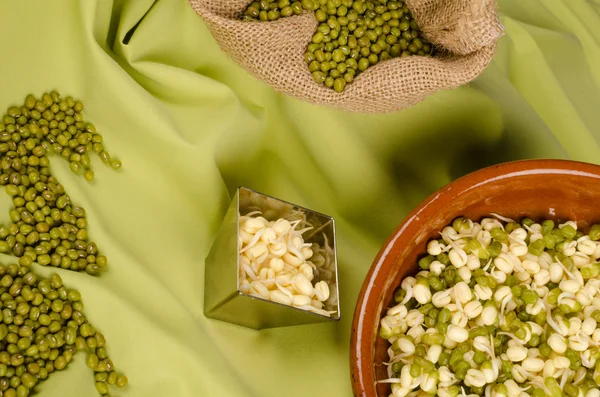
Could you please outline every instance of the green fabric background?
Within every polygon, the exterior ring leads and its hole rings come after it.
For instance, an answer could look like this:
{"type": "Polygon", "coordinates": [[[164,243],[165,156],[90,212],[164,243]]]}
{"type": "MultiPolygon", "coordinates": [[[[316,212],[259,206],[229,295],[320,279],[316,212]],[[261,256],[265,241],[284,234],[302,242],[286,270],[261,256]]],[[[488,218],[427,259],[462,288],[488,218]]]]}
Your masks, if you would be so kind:
{"type": "MultiPolygon", "coordinates": [[[[72,175],[65,163],[55,158],[51,165],[73,199],[88,210],[91,236],[110,258],[111,270],[100,278],[60,271],[67,283],[81,289],[90,319],[106,334],[112,359],[130,378],[130,387],[117,395],[147,397],[254,396],[262,397],[351,396],[348,352],[350,328],[355,300],[368,267],[387,236],[409,211],[432,192],[461,175],[484,166],[508,160],[548,157],[598,162],[600,151],[600,2],[596,0],[499,0],[506,31],[493,64],[470,86],[437,95],[405,112],[370,117],[317,107],[278,95],[231,62],[218,48],[202,21],[183,0],[58,0],[0,1],[0,110],[23,100],[28,93],[38,94],[53,89],[84,100],[88,119],[104,134],[107,148],[124,161],[124,169],[117,174],[94,159],[97,178],[93,186],[72,175]],[[229,193],[240,184],[334,216],[337,222],[342,319],[339,323],[255,331],[205,319],[203,315],[203,262],[229,201],[229,193]]],[[[42,397],[95,396],[92,377],[79,354],[67,371],[54,375],[40,387],[42,397]]],[[[0,216],[8,218],[8,207],[0,216]]]]}

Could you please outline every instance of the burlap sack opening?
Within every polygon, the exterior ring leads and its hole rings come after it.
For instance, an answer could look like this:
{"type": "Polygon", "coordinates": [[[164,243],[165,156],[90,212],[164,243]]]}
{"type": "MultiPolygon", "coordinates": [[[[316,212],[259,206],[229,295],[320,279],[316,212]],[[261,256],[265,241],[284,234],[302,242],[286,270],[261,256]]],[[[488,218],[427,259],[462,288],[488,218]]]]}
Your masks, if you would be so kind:
{"type": "Polygon", "coordinates": [[[443,55],[434,57],[415,56],[384,61],[361,73],[341,94],[315,83],[304,60],[304,53],[318,25],[313,12],[306,12],[301,15],[284,18],[271,22],[243,22],[237,19],[250,0],[189,0],[192,7],[206,22],[213,36],[224,51],[235,61],[252,74],[280,92],[319,105],[330,106],[361,113],[384,113],[399,110],[416,104],[437,91],[458,87],[475,79],[489,64],[495,51],[497,39],[502,35],[503,30],[497,15],[495,0],[406,0],[414,17],[428,39],[443,50],[443,55]]]}

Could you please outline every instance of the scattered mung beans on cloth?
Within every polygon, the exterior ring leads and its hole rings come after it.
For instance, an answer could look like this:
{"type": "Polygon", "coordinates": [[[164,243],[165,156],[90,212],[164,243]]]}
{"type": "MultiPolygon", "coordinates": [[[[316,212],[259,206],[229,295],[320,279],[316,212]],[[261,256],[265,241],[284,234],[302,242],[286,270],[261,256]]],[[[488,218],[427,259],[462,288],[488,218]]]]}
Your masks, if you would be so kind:
{"type": "MultiPolygon", "coordinates": [[[[342,82],[338,80],[338,87],[344,90],[340,93],[315,83],[315,78],[321,81],[322,75],[314,76],[307,68],[307,47],[318,33],[319,17],[315,11],[306,11],[268,22],[246,22],[239,19],[252,1],[246,0],[189,0],[192,7],[204,19],[221,48],[240,65],[278,91],[320,105],[331,106],[362,113],[381,113],[394,111],[414,105],[437,91],[454,88],[471,81],[481,73],[492,59],[497,41],[503,30],[498,18],[495,0],[408,0],[404,1],[424,35],[440,52],[439,56],[431,57],[418,56],[389,59],[368,68],[358,76],[352,76],[353,82],[344,87],[342,82]]],[[[344,0],[316,0],[337,15],[337,23],[344,12],[344,0]]],[[[381,55],[382,37],[373,33],[369,37],[369,54],[379,51],[378,60],[381,55]]],[[[362,5],[373,4],[374,8],[395,2],[384,0],[353,0],[362,11],[362,5]]],[[[351,24],[348,28],[348,42],[359,39],[362,29],[350,31],[351,24]]],[[[375,15],[374,25],[381,22],[375,15]]],[[[364,49],[366,55],[366,39],[363,39],[364,49]]],[[[349,65],[344,61],[347,70],[349,65]]]]}
{"type": "Polygon", "coordinates": [[[9,214],[13,223],[0,227],[0,253],[10,253],[28,262],[37,261],[40,265],[82,271],[96,276],[107,264],[106,256],[100,254],[95,243],[88,241],[87,222],[84,209],[74,205],[64,188],[50,172],[48,154],[54,153],[69,161],[71,172],[82,174],[86,180],[91,182],[94,177],[89,153],[97,153],[103,162],[118,170],[123,165],[119,159],[111,159],[110,154],[105,150],[102,137],[92,124],[84,122],[82,114],[83,104],[70,97],[62,99],[58,93],[52,92],[37,100],[32,95],[28,96],[23,106],[9,108],[0,125],[0,184],[4,186],[14,205],[9,214]]]}
{"type": "Polygon", "coordinates": [[[380,336],[389,341],[388,379],[382,382],[391,383],[391,396],[399,397],[423,394],[445,397],[470,396],[511,397],[543,396],[600,397],[600,267],[600,225],[593,225],[587,235],[577,230],[577,223],[570,221],[556,225],[551,219],[538,223],[526,218],[521,223],[496,215],[478,223],[461,217],[441,231],[441,238],[428,243],[426,256],[419,260],[420,273],[404,279],[394,296],[395,306],[390,308],[380,322],[380,336]]]}
{"type": "Polygon", "coordinates": [[[302,236],[306,231],[311,230],[311,226],[302,227],[302,219],[291,220],[280,218],[274,221],[269,221],[256,212],[241,216],[239,228],[240,266],[240,291],[247,294],[329,317],[334,312],[326,309],[334,305],[337,298],[334,281],[334,266],[326,239],[323,248],[315,243],[305,243],[302,236]]]}
{"type": "Polygon", "coordinates": [[[23,106],[11,106],[0,121],[0,182],[12,200],[13,207],[9,212],[12,223],[0,226],[0,252],[18,257],[18,264],[0,265],[0,397],[25,397],[34,392],[35,386],[55,372],[66,368],[78,350],[87,351],[87,366],[94,371],[97,392],[107,395],[112,384],[123,388],[128,382],[126,377],[118,374],[107,353],[105,338],[88,321],[83,312],[84,306],[78,291],[65,287],[60,277],[55,274],[48,278],[39,277],[32,268],[34,261],[43,266],[51,266],[98,275],[107,265],[107,258],[100,253],[95,243],[89,241],[85,209],[74,205],[62,186],[50,171],[49,154],[54,153],[69,161],[71,170],[90,182],[94,179],[89,153],[95,152],[106,163],[119,170],[122,162],[111,158],[104,148],[101,137],[93,125],[83,121],[83,104],[70,97],[63,98],[55,91],[38,98],[28,95],[23,106]]]}

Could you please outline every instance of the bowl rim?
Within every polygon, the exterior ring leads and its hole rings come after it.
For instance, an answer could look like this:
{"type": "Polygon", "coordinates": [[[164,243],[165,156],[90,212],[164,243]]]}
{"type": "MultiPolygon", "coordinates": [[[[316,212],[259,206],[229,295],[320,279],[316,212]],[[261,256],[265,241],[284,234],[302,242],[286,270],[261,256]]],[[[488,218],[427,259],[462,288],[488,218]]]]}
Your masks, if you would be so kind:
{"type": "Polygon", "coordinates": [[[580,161],[553,159],[532,159],[506,162],[483,168],[465,175],[447,184],[432,194],[406,215],[402,221],[387,239],[376,256],[366,275],[360,290],[353,315],[350,343],[350,369],[353,393],[357,397],[377,397],[374,366],[374,352],[371,341],[372,324],[379,319],[380,313],[375,313],[366,309],[378,300],[379,295],[375,285],[383,282],[382,267],[391,261],[396,261],[403,247],[414,234],[414,229],[418,227],[417,222],[412,222],[419,217],[427,217],[429,213],[434,213],[449,199],[451,200],[466,191],[497,180],[512,177],[541,174],[552,175],[576,175],[600,179],[600,166],[580,161]]]}

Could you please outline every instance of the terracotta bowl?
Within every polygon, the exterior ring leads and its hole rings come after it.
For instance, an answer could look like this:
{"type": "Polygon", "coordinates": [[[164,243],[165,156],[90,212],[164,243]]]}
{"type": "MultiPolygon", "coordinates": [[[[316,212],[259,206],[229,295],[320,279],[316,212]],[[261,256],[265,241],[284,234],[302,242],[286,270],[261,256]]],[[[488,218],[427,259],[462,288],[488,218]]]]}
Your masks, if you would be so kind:
{"type": "Polygon", "coordinates": [[[365,279],[355,309],[351,338],[351,372],[354,395],[358,397],[387,397],[391,391],[388,385],[375,382],[387,377],[385,367],[381,363],[387,359],[387,342],[378,336],[378,326],[382,312],[392,305],[393,293],[405,276],[416,274],[417,260],[426,251],[426,243],[455,218],[461,216],[478,220],[494,212],[517,220],[527,216],[536,220],[551,219],[558,221],[575,220],[584,231],[592,224],[600,221],[600,166],[578,162],[558,160],[528,160],[502,164],[477,171],[454,181],[429,197],[407,216],[380,250],[365,279]]]}

